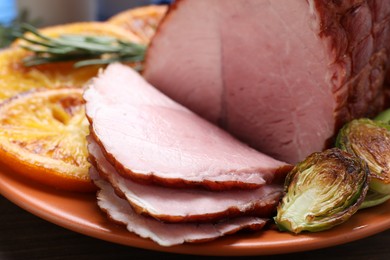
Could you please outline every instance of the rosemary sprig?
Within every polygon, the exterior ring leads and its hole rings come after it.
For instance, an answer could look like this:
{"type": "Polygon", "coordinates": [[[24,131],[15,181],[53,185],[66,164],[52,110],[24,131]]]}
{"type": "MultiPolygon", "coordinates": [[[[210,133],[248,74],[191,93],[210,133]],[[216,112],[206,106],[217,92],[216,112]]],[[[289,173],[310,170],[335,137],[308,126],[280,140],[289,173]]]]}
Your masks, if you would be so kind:
{"type": "Polygon", "coordinates": [[[16,36],[29,44],[20,45],[21,47],[34,53],[34,55],[26,57],[23,61],[25,66],[32,66],[54,62],[71,61],[77,61],[74,65],[76,68],[84,66],[102,64],[108,64],[114,62],[143,62],[146,49],[146,46],[131,42],[121,40],[113,37],[103,36],[68,35],[62,35],[58,38],[54,38],[42,35],[35,27],[24,23],[22,27],[25,32],[29,32],[32,34],[20,33],[16,36]]]}
{"type": "Polygon", "coordinates": [[[25,9],[21,9],[23,10],[20,10],[17,16],[14,20],[12,20],[10,24],[0,24],[0,48],[8,47],[15,39],[15,33],[20,33],[22,32],[21,25],[25,23],[28,23],[36,26],[40,24],[41,23],[41,19],[32,19],[31,20],[29,12],[25,9]]]}

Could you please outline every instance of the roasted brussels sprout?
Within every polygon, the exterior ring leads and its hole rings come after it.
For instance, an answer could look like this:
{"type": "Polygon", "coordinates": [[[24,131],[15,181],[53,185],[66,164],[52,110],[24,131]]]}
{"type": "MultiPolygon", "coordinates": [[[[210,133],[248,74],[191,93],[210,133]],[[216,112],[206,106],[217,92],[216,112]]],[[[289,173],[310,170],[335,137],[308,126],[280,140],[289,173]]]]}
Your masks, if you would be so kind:
{"type": "Polygon", "coordinates": [[[314,153],[301,162],[297,164],[287,176],[285,182],[285,194],[277,208],[277,215],[274,219],[279,229],[283,231],[290,231],[294,233],[299,233],[303,231],[315,232],[329,229],[344,222],[348,219],[358,210],[364,199],[368,190],[369,178],[369,171],[365,162],[359,158],[337,148],[333,148],[322,152],[314,153]]]}
{"type": "Polygon", "coordinates": [[[367,162],[370,172],[371,177],[370,190],[374,193],[376,192],[385,196],[390,194],[390,125],[383,121],[375,121],[368,119],[356,119],[345,125],[340,131],[336,142],[336,146],[346,151],[359,157],[367,162]]]}

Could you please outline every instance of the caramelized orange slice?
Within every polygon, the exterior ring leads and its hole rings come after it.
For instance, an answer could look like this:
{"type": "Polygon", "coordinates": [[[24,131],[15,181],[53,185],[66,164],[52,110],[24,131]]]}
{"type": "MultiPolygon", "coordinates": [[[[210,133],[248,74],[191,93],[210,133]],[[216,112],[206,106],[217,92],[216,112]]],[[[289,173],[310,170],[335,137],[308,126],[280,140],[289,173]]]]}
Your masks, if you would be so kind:
{"type": "Polygon", "coordinates": [[[110,18],[107,22],[118,26],[136,34],[142,41],[144,43],[148,44],[155,33],[158,25],[168,10],[168,6],[162,5],[150,5],[131,9],[124,11],[110,18]]]}
{"type": "Polygon", "coordinates": [[[82,95],[83,90],[74,88],[60,88],[50,90],[34,91],[21,94],[4,102],[0,106],[0,161],[14,170],[16,174],[21,174],[42,183],[62,189],[76,191],[90,191],[95,189],[89,178],[88,171],[90,165],[87,160],[88,154],[86,137],[89,132],[89,125],[85,115],[84,102],[82,95]]]}
{"type": "Polygon", "coordinates": [[[65,62],[42,65],[31,67],[24,67],[22,59],[31,53],[19,48],[10,48],[0,52],[0,101],[7,99],[27,90],[38,89],[50,89],[62,87],[81,87],[93,77],[96,76],[98,71],[101,66],[91,66],[75,69],[73,66],[73,62],[65,62]]]}
{"type": "MultiPolygon", "coordinates": [[[[54,63],[30,67],[23,66],[23,58],[33,54],[21,48],[18,46],[28,44],[22,40],[18,40],[13,43],[13,47],[0,52],[0,101],[4,100],[17,94],[28,90],[45,88],[43,89],[49,89],[61,87],[81,87],[93,77],[97,75],[98,70],[104,66],[90,66],[74,69],[74,62],[64,62],[54,63]]],[[[101,36],[109,36],[124,40],[136,42],[140,42],[139,38],[130,32],[111,24],[99,22],[80,22],[48,27],[40,30],[44,35],[52,37],[58,37],[64,34],[96,35],[101,36]]]]}

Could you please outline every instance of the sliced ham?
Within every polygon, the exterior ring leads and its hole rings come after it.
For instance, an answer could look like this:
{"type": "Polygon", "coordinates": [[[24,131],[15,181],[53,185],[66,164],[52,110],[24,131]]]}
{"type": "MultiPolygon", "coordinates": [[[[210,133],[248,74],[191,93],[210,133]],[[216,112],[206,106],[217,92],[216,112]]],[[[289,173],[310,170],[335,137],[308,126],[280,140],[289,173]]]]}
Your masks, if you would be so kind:
{"type": "Polygon", "coordinates": [[[268,183],[281,182],[291,166],[263,154],[238,141],[229,134],[170,99],[150,85],[137,73],[130,68],[119,64],[112,64],[99,77],[95,79],[85,92],[84,97],[86,101],[86,113],[91,123],[91,133],[100,145],[107,159],[116,169],[123,176],[134,180],[177,187],[188,187],[201,186],[212,189],[219,190],[234,188],[256,188],[268,183]]]}
{"type": "Polygon", "coordinates": [[[283,191],[282,185],[266,185],[260,188],[253,190],[244,190],[222,191],[213,192],[201,189],[174,189],[152,185],[143,185],[122,177],[115,169],[105,158],[99,146],[89,137],[89,142],[88,149],[93,162],[100,175],[106,180],[111,183],[115,190],[122,198],[127,199],[130,204],[137,213],[151,216],[157,219],[167,222],[214,222],[226,217],[233,217],[239,215],[254,215],[258,217],[271,217],[275,212],[276,207],[282,195],[283,191]]]}
{"type": "Polygon", "coordinates": [[[265,219],[254,217],[241,217],[228,220],[214,224],[207,223],[203,224],[194,223],[172,224],[163,223],[154,219],[144,217],[134,212],[126,200],[119,198],[110,184],[100,178],[95,170],[91,167],[91,178],[100,190],[97,195],[98,205],[107,214],[110,219],[118,223],[125,225],[129,231],[134,233],[144,238],[148,238],[163,246],[171,246],[181,244],[185,242],[203,242],[212,240],[225,235],[234,233],[240,230],[245,229],[260,230],[266,223],[265,219]]]}
{"type": "Polygon", "coordinates": [[[144,76],[150,83],[175,100],[214,123],[218,124],[253,147],[278,159],[292,163],[298,162],[314,151],[322,150],[333,143],[333,138],[338,129],[346,122],[354,118],[375,115],[384,105],[383,84],[385,73],[389,65],[390,43],[390,1],[374,0],[335,1],[279,0],[241,0],[231,1],[209,0],[177,0],[160,26],[148,50],[144,76]]]}

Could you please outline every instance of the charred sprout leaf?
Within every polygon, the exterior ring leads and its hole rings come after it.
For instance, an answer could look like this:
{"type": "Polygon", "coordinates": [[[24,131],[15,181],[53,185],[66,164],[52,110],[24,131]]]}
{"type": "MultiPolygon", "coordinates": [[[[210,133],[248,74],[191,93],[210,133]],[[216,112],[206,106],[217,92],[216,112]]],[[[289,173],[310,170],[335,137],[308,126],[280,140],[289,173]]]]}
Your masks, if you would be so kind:
{"type": "Polygon", "coordinates": [[[375,121],[368,119],[356,119],[347,124],[341,129],[337,138],[336,145],[340,148],[359,157],[367,162],[370,172],[371,178],[370,189],[375,193],[383,194],[385,196],[390,194],[390,125],[382,121],[375,121]]]}
{"type": "Polygon", "coordinates": [[[293,169],[287,176],[285,182],[285,194],[277,209],[277,215],[274,219],[279,229],[283,231],[289,231],[297,234],[303,231],[315,232],[329,229],[344,222],[348,219],[358,210],[364,199],[368,190],[369,178],[369,171],[367,165],[360,159],[337,148],[333,148],[320,153],[314,153],[298,164],[293,169]]]}

